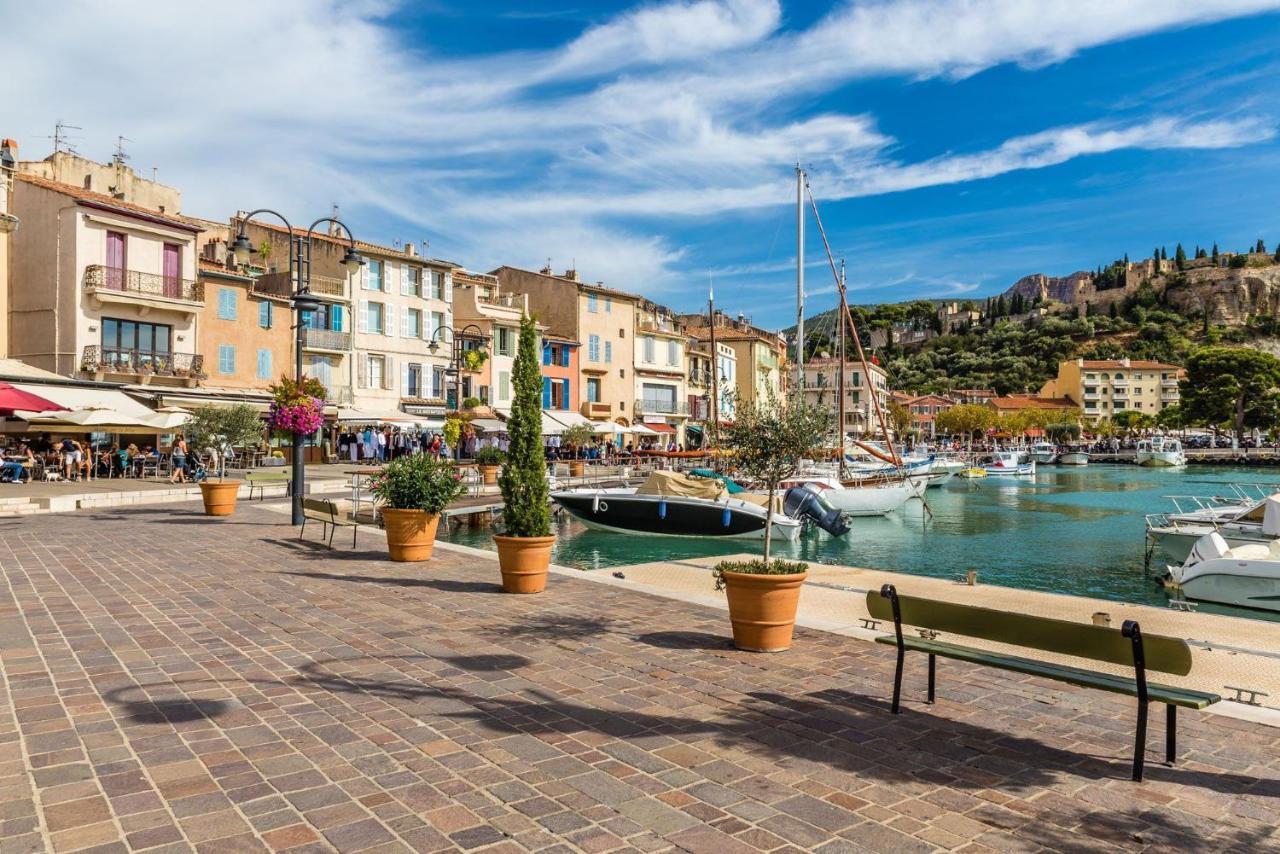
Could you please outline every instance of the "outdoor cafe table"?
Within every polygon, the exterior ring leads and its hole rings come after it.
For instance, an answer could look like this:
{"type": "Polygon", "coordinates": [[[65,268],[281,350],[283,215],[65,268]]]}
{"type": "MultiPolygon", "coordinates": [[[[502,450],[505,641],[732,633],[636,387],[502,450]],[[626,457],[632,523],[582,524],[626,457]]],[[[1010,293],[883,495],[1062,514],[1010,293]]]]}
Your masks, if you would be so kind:
{"type": "Polygon", "coordinates": [[[363,493],[366,486],[366,479],[381,472],[382,467],[368,467],[364,468],[344,471],[344,474],[351,475],[352,505],[352,517],[358,515],[363,499],[363,493]]]}

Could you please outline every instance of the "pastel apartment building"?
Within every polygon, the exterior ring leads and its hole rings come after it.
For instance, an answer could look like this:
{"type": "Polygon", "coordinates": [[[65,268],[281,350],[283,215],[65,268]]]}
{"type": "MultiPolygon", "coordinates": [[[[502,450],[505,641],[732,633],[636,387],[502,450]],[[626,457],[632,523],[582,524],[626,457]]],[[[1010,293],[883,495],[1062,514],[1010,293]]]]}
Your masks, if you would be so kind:
{"type": "MultiPolygon", "coordinates": [[[[780,400],[783,395],[785,384],[783,373],[786,366],[786,344],[781,335],[755,326],[741,313],[734,320],[718,310],[713,319],[716,342],[732,349],[735,363],[734,400],[739,403],[751,403],[759,399],[767,399],[770,394],[780,400]]],[[[683,314],[676,319],[685,325],[687,334],[701,341],[711,339],[707,314],[683,314]]]]}
{"type": "MultiPolygon", "coordinates": [[[[522,316],[529,310],[526,295],[504,293],[497,276],[454,269],[452,273],[454,326],[463,350],[482,350],[488,355],[472,358],[472,366],[462,365],[459,377],[460,387],[446,393],[452,398],[457,397],[450,409],[471,397],[505,414],[510,410],[512,403],[512,375],[522,316]]],[[[442,353],[449,353],[453,341],[451,337],[448,346],[440,348],[442,353]]]]}
{"type": "MultiPolygon", "coordinates": [[[[844,416],[843,431],[847,434],[879,433],[879,428],[873,400],[878,402],[887,419],[889,396],[886,372],[877,364],[869,363],[865,372],[860,361],[845,360],[843,364],[844,416]]],[[[840,388],[841,364],[839,359],[832,357],[819,357],[807,360],[804,365],[805,383],[804,399],[808,405],[837,411],[840,405],[840,388]]]]}
{"type": "Polygon", "coordinates": [[[1124,358],[1117,360],[1070,360],[1059,363],[1057,377],[1046,382],[1039,393],[1041,397],[1069,399],[1091,422],[1113,416],[1117,411],[1131,410],[1153,415],[1166,407],[1180,403],[1179,379],[1186,374],[1182,367],[1158,362],[1124,358]]]}

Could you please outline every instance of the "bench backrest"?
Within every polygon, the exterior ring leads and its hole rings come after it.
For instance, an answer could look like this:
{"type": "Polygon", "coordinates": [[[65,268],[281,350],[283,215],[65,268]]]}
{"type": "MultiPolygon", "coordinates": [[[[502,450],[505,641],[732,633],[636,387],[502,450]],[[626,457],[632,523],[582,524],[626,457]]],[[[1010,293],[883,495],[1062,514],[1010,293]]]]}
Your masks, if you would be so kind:
{"type": "Polygon", "coordinates": [[[289,479],[290,475],[286,472],[250,472],[246,474],[246,479],[253,481],[284,481],[289,479]]]}
{"type": "Polygon", "coordinates": [[[337,516],[337,508],[333,501],[322,499],[306,498],[303,502],[303,506],[304,514],[310,515],[314,518],[322,517],[331,520],[337,516]]]}
{"type": "MultiPolygon", "coordinates": [[[[1124,665],[1134,664],[1133,644],[1119,629],[927,599],[898,594],[902,623],[909,626],[1002,643],[1058,654],[1124,665]]],[[[1185,676],[1191,669],[1191,649],[1184,640],[1143,633],[1142,638],[1146,669],[1185,676]]],[[[894,618],[891,601],[878,591],[867,593],[867,609],[872,618],[892,622],[894,618]]]]}

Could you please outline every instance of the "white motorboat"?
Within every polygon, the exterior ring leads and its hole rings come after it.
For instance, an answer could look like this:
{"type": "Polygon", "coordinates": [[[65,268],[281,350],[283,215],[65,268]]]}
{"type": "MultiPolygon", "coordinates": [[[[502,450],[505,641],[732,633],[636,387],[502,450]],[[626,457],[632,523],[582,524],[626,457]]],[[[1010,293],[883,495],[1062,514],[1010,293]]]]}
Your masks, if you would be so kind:
{"type": "Polygon", "coordinates": [[[1058,459],[1058,454],[1056,446],[1050,442],[1037,442],[1031,446],[1030,453],[1031,460],[1039,464],[1054,464],[1058,459]]]}
{"type": "Polygon", "coordinates": [[[849,516],[883,516],[899,509],[912,497],[918,497],[923,490],[923,482],[913,479],[882,482],[857,481],[846,484],[836,478],[827,476],[816,476],[797,479],[802,483],[816,490],[825,502],[849,516]]]}
{"type": "Polygon", "coordinates": [[[1212,532],[1198,540],[1183,564],[1169,566],[1169,585],[1189,599],[1280,612],[1280,540],[1273,540],[1267,544],[1255,543],[1231,547],[1219,533],[1212,532]]]}
{"type": "Polygon", "coordinates": [[[1186,465],[1186,458],[1179,440],[1172,437],[1156,436],[1148,439],[1139,440],[1136,453],[1136,460],[1139,465],[1154,467],[1174,467],[1186,465]]]}
{"type": "Polygon", "coordinates": [[[1036,461],[1028,459],[1025,452],[1013,451],[998,451],[993,454],[991,462],[987,463],[984,467],[988,475],[1034,476],[1036,468],[1036,461]]]}
{"type": "MultiPolygon", "coordinates": [[[[655,471],[637,488],[580,488],[551,492],[551,498],[571,515],[591,528],[635,535],[763,538],[767,519],[767,498],[743,491],[733,483],[733,493],[728,480],[693,477],[669,471],[655,471]]],[[[787,490],[772,513],[772,537],[788,540],[798,539],[806,518],[834,536],[840,536],[849,530],[839,511],[825,504],[818,492],[801,486],[787,490]]]]}
{"type": "Polygon", "coordinates": [[[1244,503],[1232,498],[1201,499],[1172,497],[1176,512],[1164,514],[1151,514],[1146,517],[1147,538],[1173,560],[1182,561],[1188,557],[1197,543],[1212,532],[1223,538],[1229,548],[1259,544],[1266,545],[1280,539],[1280,492],[1261,500],[1244,503]],[[1181,505],[1189,501],[1195,503],[1196,509],[1187,509],[1181,505]]]}

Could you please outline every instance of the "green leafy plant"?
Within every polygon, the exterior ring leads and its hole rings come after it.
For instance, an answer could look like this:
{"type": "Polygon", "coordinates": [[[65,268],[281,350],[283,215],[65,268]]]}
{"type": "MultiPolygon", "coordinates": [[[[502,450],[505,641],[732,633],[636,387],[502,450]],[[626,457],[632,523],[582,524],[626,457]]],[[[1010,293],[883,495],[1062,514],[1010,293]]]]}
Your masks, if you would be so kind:
{"type": "Polygon", "coordinates": [[[462,402],[462,409],[473,409],[481,406],[481,402],[479,398],[475,397],[467,397],[462,402]]]}
{"type": "Polygon", "coordinates": [[[262,437],[263,423],[257,411],[247,404],[235,404],[230,406],[208,406],[195,409],[191,418],[183,427],[190,444],[215,447],[219,452],[220,463],[218,475],[220,480],[225,477],[225,458],[232,448],[256,445],[262,437]]]}
{"type": "Polygon", "coordinates": [[[542,383],[539,335],[533,318],[526,316],[522,319],[512,378],[513,394],[512,409],[507,425],[509,440],[508,460],[498,480],[504,503],[505,535],[515,537],[541,537],[550,535],[549,492],[543,456],[541,410],[542,383]]]}
{"type": "Polygon", "coordinates": [[[583,447],[591,443],[595,437],[595,433],[592,427],[586,424],[579,423],[573,425],[565,430],[561,437],[562,443],[577,448],[583,447]]]}
{"type": "Polygon", "coordinates": [[[437,459],[428,454],[412,454],[397,458],[384,466],[380,472],[371,479],[370,489],[372,494],[386,506],[393,509],[419,510],[435,514],[440,513],[463,492],[464,486],[457,468],[450,461],[437,459]]]}
{"type": "Polygon", "coordinates": [[[489,357],[487,351],[476,349],[464,351],[462,360],[464,369],[471,372],[479,371],[489,357]]]}
{"type": "Polygon", "coordinates": [[[474,460],[478,465],[487,466],[491,466],[502,465],[506,460],[506,454],[498,448],[493,446],[486,446],[477,450],[474,456],[474,460]]]}
{"type": "Polygon", "coordinates": [[[446,419],[443,431],[443,437],[446,444],[451,448],[456,448],[461,438],[463,420],[456,417],[450,417],[446,419]]]}
{"type": "Polygon", "coordinates": [[[732,451],[734,464],[746,478],[766,485],[768,497],[763,557],[768,563],[771,547],[774,498],[780,482],[796,475],[805,460],[813,458],[817,449],[828,446],[828,439],[835,423],[829,409],[813,407],[793,399],[785,405],[771,392],[748,403],[738,402],[735,420],[723,433],[723,444],[732,451]]]}
{"type": "Polygon", "coordinates": [[[725,588],[724,572],[734,572],[757,575],[774,575],[795,574],[806,572],[808,567],[805,563],[778,559],[770,561],[758,559],[749,561],[722,561],[713,568],[713,576],[715,580],[715,590],[720,591],[725,588]]]}

